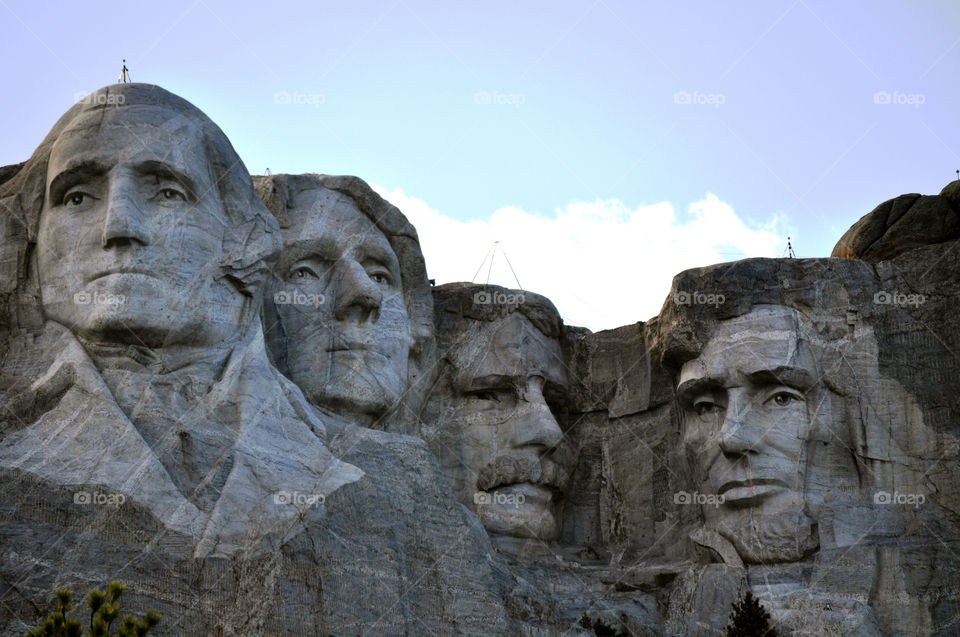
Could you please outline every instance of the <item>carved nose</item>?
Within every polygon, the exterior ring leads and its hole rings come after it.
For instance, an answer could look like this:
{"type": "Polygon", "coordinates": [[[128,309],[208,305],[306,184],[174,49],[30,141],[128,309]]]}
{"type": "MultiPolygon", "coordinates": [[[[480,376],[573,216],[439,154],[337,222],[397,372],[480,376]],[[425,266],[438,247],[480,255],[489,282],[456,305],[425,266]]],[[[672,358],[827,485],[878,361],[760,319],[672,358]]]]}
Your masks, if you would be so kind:
{"type": "Polygon", "coordinates": [[[513,444],[514,448],[525,447],[539,447],[544,452],[557,446],[563,438],[563,434],[542,393],[542,380],[532,378],[527,387],[514,420],[514,429],[513,444]]]}
{"type": "Polygon", "coordinates": [[[149,245],[149,236],[142,220],[142,213],[130,188],[123,184],[117,184],[111,188],[108,198],[106,216],[104,220],[101,245],[105,249],[116,247],[124,247],[132,244],[149,245]]]}
{"type": "Polygon", "coordinates": [[[763,427],[751,422],[749,408],[743,409],[732,399],[727,407],[723,424],[721,428],[719,445],[723,453],[728,457],[737,457],[747,454],[759,453],[763,444],[763,427]]]}
{"type": "Polygon", "coordinates": [[[343,268],[336,287],[334,316],[339,321],[354,321],[358,323],[378,322],[382,300],[382,294],[378,287],[369,277],[361,264],[355,261],[349,260],[343,268]]]}

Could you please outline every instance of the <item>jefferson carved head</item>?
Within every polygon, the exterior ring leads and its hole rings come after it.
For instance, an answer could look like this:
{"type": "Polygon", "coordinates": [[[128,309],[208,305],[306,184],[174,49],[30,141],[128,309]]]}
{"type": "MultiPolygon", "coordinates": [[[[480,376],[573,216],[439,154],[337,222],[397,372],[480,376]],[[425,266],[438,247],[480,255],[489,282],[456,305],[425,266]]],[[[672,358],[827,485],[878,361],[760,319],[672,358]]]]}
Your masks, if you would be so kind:
{"type": "Polygon", "coordinates": [[[221,130],[193,105],[161,88],[143,84],[121,84],[103,88],[74,106],[61,118],[27,164],[0,192],[7,211],[14,214],[6,219],[26,241],[44,316],[70,328],[84,343],[132,345],[153,348],[182,345],[211,345],[227,341],[257,317],[263,277],[279,246],[275,222],[257,198],[244,167],[221,130]]]}
{"type": "Polygon", "coordinates": [[[561,349],[562,321],[550,300],[532,293],[491,286],[448,284],[434,289],[439,367],[439,375],[426,403],[423,434],[455,486],[461,501],[476,512],[489,532],[508,536],[553,539],[557,533],[557,500],[566,480],[566,463],[561,460],[563,435],[558,416],[564,409],[567,380],[561,349]]]}
{"type": "Polygon", "coordinates": [[[432,351],[432,300],[416,232],[399,210],[377,195],[366,183],[357,177],[307,174],[255,177],[256,189],[281,224],[284,248],[271,279],[263,316],[268,345],[275,364],[297,384],[312,403],[365,426],[389,430],[411,430],[419,409],[420,386],[432,351]]]}

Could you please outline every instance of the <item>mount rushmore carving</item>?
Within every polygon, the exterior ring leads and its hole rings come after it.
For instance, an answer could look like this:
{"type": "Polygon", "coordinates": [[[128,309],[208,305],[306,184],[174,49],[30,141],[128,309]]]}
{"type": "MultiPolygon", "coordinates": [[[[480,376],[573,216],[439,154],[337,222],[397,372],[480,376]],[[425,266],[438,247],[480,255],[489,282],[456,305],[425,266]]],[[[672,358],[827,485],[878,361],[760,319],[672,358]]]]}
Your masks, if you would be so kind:
{"type": "Polygon", "coordinates": [[[39,623],[55,588],[87,589],[115,578],[127,583],[126,607],[161,612],[160,634],[709,635],[723,631],[732,604],[748,589],[769,609],[780,634],[949,635],[960,629],[960,312],[960,251],[955,230],[956,184],[935,197],[885,203],[850,228],[829,259],[751,259],[680,272],[657,318],[599,333],[565,325],[551,301],[532,292],[464,283],[431,286],[415,228],[360,178],[318,174],[251,177],[221,130],[195,106],[157,86],[119,83],[68,109],[27,162],[0,170],[0,634],[19,635],[39,623]]]}

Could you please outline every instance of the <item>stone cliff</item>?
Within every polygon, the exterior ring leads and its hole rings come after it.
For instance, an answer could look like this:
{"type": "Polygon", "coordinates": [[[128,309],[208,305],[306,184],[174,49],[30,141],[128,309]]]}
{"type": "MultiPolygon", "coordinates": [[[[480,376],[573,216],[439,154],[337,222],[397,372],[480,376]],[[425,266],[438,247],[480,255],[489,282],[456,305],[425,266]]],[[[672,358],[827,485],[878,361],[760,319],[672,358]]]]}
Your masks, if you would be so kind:
{"type": "Polygon", "coordinates": [[[359,178],[316,174],[250,177],[223,132],[193,105],[157,86],[126,84],[101,88],[104,97],[71,107],[27,162],[0,171],[0,635],[20,635],[43,620],[56,587],[85,592],[114,578],[126,582],[125,611],[158,610],[163,635],[722,635],[733,604],[749,589],[770,612],[779,635],[956,635],[960,624],[960,181],[935,196],[903,195],[879,206],[842,236],[831,258],[742,260],[679,272],[657,317],[597,333],[565,324],[550,300],[529,291],[464,283],[431,286],[416,231],[402,213],[359,178]]]}

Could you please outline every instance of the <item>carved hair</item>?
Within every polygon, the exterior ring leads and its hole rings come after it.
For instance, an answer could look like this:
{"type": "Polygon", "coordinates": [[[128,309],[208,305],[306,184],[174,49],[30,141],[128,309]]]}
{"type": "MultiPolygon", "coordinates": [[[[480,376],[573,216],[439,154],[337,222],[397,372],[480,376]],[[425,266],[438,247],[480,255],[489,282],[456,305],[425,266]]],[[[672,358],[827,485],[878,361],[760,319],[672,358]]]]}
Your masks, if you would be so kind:
{"type": "Polygon", "coordinates": [[[467,283],[451,283],[436,287],[433,291],[434,305],[438,328],[437,338],[439,348],[449,347],[462,327],[461,321],[495,321],[518,312],[530,321],[543,335],[553,339],[561,339],[564,334],[563,322],[556,308],[550,300],[538,294],[499,286],[467,283]]]}

